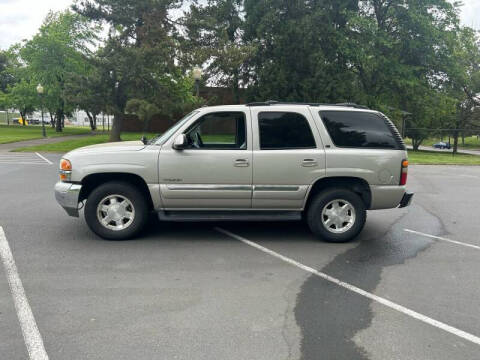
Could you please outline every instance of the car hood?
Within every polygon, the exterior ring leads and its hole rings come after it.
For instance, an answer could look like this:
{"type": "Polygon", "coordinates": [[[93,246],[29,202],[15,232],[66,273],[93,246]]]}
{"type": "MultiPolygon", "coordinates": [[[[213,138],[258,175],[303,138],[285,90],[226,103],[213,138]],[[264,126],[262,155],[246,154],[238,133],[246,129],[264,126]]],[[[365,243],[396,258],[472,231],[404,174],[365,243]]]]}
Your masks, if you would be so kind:
{"type": "Polygon", "coordinates": [[[145,144],[141,141],[125,141],[121,142],[116,142],[99,144],[87,146],[77,149],[76,149],[68,154],[87,153],[97,153],[95,152],[102,153],[114,152],[129,151],[137,151],[141,150],[145,148],[145,144]]]}

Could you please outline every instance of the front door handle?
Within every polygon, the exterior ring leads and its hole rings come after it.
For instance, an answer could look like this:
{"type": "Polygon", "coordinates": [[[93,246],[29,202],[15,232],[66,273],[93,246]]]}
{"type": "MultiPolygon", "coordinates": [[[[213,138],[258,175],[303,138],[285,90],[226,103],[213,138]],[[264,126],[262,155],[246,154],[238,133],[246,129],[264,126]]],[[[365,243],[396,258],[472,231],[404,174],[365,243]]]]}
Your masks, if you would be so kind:
{"type": "Polygon", "coordinates": [[[234,166],[237,167],[247,167],[249,166],[249,162],[248,159],[236,159],[234,163],[234,166]]]}
{"type": "Polygon", "coordinates": [[[317,166],[317,161],[314,159],[304,159],[302,162],[302,166],[305,167],[313,167],[317,166]]]}

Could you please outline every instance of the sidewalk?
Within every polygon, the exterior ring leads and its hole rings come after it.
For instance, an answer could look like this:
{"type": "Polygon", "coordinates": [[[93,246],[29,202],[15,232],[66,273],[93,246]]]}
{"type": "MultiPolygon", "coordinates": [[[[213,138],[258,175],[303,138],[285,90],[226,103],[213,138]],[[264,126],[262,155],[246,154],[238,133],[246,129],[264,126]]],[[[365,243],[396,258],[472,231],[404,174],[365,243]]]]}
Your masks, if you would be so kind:
{"type": "Polygon", "coordinates": [[[0,144],[0,152],[8,152],[13,150],[19,148],[37,145],[48,144],[71,140],[86,136],[91,136],[91,134],[83,134],[81,135],[74,135],[54,137],[49,138],[45,138],[30,140],[16,142],[3,144],[0,144]]]}

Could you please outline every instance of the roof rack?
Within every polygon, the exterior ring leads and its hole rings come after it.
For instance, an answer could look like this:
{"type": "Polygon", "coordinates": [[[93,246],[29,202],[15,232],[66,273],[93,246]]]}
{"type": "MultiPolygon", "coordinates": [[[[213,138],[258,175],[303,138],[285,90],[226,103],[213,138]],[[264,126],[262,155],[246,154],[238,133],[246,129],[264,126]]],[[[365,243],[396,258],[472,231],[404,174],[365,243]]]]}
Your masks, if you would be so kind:
{"type": "Polygon", "coordinates": [[[247,103],[246,106],[254,107],[255,106],[261,106],[284,105],[295,105],[318,106],[329,106],[348,107],[360,109],[369,109],[368,107],[360,105],[353,103],[338,103],[334,104],[322,103],[315,103],[293,102],[282,102],[274,100],[267,100],[269,101],[261,102],[257,102],[247,103]]]}

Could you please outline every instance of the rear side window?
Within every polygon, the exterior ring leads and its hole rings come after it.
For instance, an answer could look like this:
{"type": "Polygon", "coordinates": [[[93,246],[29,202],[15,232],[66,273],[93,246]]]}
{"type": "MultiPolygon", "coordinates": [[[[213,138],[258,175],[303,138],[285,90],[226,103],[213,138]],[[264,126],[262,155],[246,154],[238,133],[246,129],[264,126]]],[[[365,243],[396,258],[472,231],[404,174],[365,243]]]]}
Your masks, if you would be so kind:
{"type": "Polygon", "coordinates": [[[291,112],[261,112],[258,116],[260,139],[260,149],[265,150],[296,149],[315,148],[316,146],[311,129],[306,118],[302,114],[291,112]]]}
{"type": "Polygon", "coordinates": [[[385,119],[374,113],[362,112],[336,111],[320,111],[320,115],[334,144],[339,147],[369,148],[390,149],[400,149],[398,142],[392,130],[387,124],[385,119]]]}

